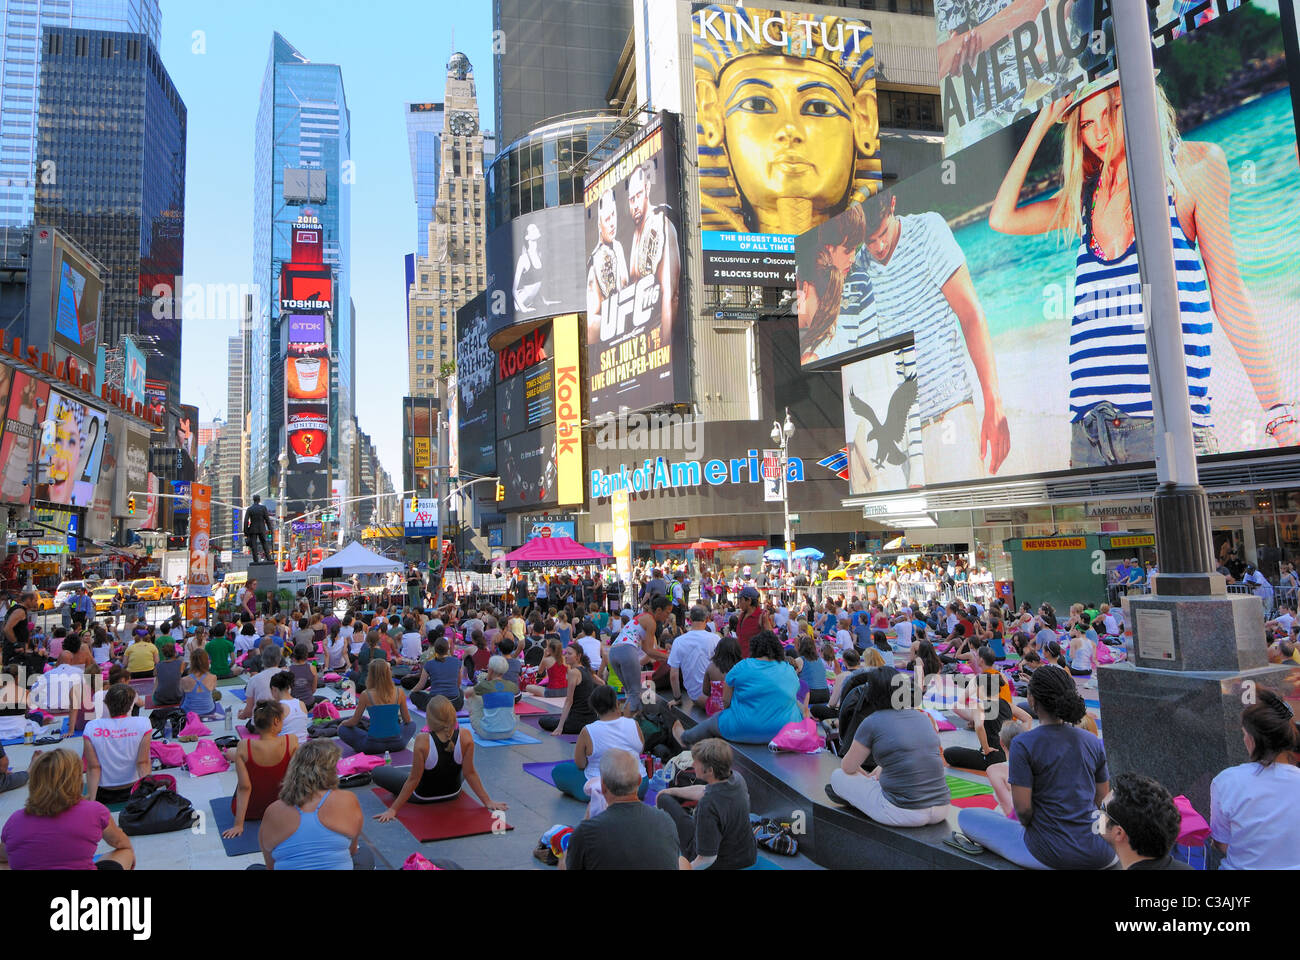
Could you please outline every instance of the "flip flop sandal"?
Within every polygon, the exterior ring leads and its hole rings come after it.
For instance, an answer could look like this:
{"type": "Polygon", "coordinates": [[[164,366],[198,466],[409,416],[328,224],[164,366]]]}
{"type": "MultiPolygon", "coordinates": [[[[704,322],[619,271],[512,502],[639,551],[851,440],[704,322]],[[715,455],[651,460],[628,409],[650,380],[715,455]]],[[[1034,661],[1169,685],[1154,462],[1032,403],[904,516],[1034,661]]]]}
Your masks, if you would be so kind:
{"type": "Polygon", "coordinates": [[[958,831],[953,831],[950,837],[943,840],[945,844],[971,856],[977,856],[985,852],[985,848],[958,831]]]}

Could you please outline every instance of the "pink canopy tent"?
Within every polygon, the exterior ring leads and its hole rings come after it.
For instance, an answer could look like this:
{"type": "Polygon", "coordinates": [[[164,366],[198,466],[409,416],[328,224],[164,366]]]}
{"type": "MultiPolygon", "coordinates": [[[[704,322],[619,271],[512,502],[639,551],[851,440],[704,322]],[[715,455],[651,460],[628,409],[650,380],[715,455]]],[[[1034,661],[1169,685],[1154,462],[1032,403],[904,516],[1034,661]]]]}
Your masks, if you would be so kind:
{"type": "Polygon", "coordinates": [[[510,565],[551,566],[603,563],[611,561],[611,557],[588,548],[568,537],[537,537],[499,559],[510,565]]]}

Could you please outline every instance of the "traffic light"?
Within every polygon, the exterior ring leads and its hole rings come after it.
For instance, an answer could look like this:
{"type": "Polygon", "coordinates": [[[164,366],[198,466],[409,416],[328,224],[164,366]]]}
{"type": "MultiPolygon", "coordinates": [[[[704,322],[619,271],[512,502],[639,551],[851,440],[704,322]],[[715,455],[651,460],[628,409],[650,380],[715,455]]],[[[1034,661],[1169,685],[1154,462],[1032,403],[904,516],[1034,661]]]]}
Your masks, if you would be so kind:
{"type": "Polygon", "coordinates": [[[506,499],[505,492],[505,486],[499,482],[496,485],[496,502],[502,502],[506,499]]]}
{"type": "Polygon", "coordinates": [[[135,515],[136,511],[136,501],[134,496],[129,496],[128,501],[128,509],[129,515],[135,515]]]}

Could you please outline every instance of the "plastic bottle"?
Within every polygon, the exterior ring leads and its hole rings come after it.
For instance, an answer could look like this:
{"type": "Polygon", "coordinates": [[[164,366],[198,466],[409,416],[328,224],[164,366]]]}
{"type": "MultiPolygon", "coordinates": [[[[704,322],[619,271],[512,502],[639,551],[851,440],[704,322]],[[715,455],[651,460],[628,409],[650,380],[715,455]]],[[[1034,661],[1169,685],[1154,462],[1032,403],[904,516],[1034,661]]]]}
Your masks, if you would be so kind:
{"type": "Polygon", "coordinates": [[[172,720],[168,719],[165,724],[164,733],[164,740],[169,741],[172,739],[174,730],[172,720]]]}
{"type": "Polygon", "coordinates": [[[384,756],[384,766],[391,766],[392,762],[391,756],[391,752],[386,750],[384,756]]]}
{"type": "Polygon", "coordinates": [[[224,711],[224,729],[228,732],[232,731],[233,727],[232,711],[228,707],[224,711]]]}

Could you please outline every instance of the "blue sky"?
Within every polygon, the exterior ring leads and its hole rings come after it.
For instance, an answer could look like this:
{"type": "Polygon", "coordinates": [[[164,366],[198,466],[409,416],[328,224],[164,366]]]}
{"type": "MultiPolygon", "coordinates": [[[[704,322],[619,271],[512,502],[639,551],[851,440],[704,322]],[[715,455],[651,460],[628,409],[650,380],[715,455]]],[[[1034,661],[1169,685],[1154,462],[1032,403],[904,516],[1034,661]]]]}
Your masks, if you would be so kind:
{"type": "MultiPolygon", "coordinates": [[[[456,48],[465,52],[473,64],[484,128],[494,126],[491,49],[491,4],[485,0],[470,0],[457,4],[389,0],[364,5],[336,0],[229,0],[213,5],[162,0],[162,58],[189,111],[185,247],[185,284],[251,284],[253,135],[260,86],[275,29],[312,61],[341,64],[352,124],[352,155],[357,176],[352,198],[352,295],[357,307],[357,407],[360,427],[373,436],[383,463],[395,480],[401,471],[401,398],[407,387],[403,256],[414,250],[416,220],[404,111],[406,101],[441,100],[454,29],[456,48]],[[195,53],[197,30],[207,52],[195,53]]],[[[226,415],[226,341],[238,332],[238,321],[184,323],[181,402],[197,405],[203,420],[226,415]]]]}

